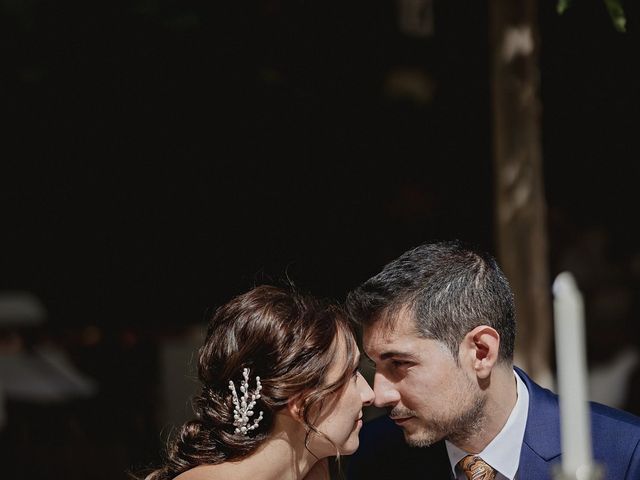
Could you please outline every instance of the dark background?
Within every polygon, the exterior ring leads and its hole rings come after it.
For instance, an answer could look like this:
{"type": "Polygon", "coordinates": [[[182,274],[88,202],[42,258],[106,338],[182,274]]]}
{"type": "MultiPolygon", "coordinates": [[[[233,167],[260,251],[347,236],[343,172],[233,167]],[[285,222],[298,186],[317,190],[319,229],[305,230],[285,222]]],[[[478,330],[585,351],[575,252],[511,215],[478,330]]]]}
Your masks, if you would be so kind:
{"type": "MultiPolygon", "coordinates": [[[[50,341],[62,346],[79,369],[99,382],[98,396],[49,406],[8,401],[8,423],[2,435],[2,468],[10,478],[123,478],[123,470],[157,462],[161,443],[158,417],[158,346],[205,319],[210,309],[257,283],[291,278],[300,288],[337,299],[403,251],[427,240],[462,238],[495,253],[492,212],[493,200],[487,1],[434,1],[434,35],[415,39],[398,31],[396,4],[390,1],[333,2],[268,0],[248,2],[215,2],[151,0],[100,2],[0,1],[0,92],[2,127],[0,182],[0,290],[27,290],[37,295],[49,311],[45,326],[24,333],[27,345],[50,341]],[[427,77],[432,96],[423,102],[389,88],[390,77],[406,70],[427,77]]],[[[549,208],[550,266],[553,275],[570,262],[584,267],[583,288],[596,292],[604,282],[625,291],[632,305],[615,322],[606,316],[609,347],[589,344],[592,358],[607,358],[636,328],[640,282],[640,254],[636,223],[639,146],[638,4],[625,2],[628,33],[616,33],[601,0],[576,0],[567,14],[556,15],[554,2],[540,2],[542,132],[546,194],[549,208]]]]}

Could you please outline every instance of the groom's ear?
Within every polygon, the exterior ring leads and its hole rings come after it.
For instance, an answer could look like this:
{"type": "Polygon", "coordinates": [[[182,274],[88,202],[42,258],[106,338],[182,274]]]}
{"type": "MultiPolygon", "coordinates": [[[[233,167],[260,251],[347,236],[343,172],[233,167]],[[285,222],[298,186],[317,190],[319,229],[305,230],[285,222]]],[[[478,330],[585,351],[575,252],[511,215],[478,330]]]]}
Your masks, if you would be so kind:
{"type": "Polygon", "coordinates": [[[492,327],[485,325],[481,325],[468,332],[461,343],[459,352],[460,360],[463,365],[469,365],[474,371],[477,377],[481,379],[485,379],[489,377],[494,366],[497,364],[499,356],[500,336],[498,332],[492,327]]]}

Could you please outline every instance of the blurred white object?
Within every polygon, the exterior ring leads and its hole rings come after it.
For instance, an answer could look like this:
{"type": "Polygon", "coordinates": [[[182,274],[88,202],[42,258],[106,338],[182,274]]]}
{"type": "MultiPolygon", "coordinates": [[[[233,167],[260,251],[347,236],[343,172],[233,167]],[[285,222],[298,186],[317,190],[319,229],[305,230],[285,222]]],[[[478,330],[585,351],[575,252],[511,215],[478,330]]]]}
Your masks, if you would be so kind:
{"type": "Polygon", "coordinates": [[[555,340],[561,427],[562,463],[562,470],[570,478],[574,478],[579,469],[592,467],[592,451],[591,436],[587,398],[587,382],[586,355],[583,299],[572,274],[568,272],[561,272],[553,282],[555,340]]]}
{"type": "Polygon", "coordinates": [[[0,353],[0,384],[6,398],[14,400],[41,403],[57,402],[92,396],[98,390],[95,382],[82,374],[70,363],[64,351],[54,346],[48,346],[43,348],[38,348],[33,352],[23,351],[0,353]]]}
{"type": "Polygon", "coordinates": [[[0,293],[0,327],[15,327],[36,326],[42,324],[46,317],[46,309],[40,300],[34,295],[29,292],[23,291],[4,291],[0,293]]]}
{"type": "Polygon", "coordinates": [[[0,328],[7,332],[4,343],[0,345],[0,428],[6,419],[4,411],[4,401],[8,399],[38,403],[60,402],[94,395],[97,390],[97,383],[77,370],[70,361],[65,351],[53,344],[41,345],[28,349],[24,347],[22,333],[27,328],[36,327],[44,323],[47,315],[44,305],[35,295],[25,291],[0,291],[0,328]]]}
{"type": "Polygon", "coordinates": [[[591,370],[589,376],[589,398],[593,401],[617,408],[624,408],[627,397],[630,377],[640,362],[640,353],[636,347],[630,347],[623,350],[608,363],[594,366],[591,370]]]}

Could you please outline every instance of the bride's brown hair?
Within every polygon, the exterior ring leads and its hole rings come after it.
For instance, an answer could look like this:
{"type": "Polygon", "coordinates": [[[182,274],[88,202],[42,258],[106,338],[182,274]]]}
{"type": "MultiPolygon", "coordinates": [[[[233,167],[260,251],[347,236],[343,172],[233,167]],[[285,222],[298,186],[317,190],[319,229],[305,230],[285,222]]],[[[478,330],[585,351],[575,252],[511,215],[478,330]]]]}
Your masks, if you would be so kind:
{"type": "Polygon", "coordinates": [[[198,374],[203,390],[193,401],[196,419],[183,424],[168,445],[165,465],[147,476],[145,480],[168,480],[195,466],[240,459],[252,453],[270,432],[276,412],[286,407],[289,400],[298,397],[301,403],[301,419],[309,431],[316,431],[312,417],[316,415],[323,400],[343,387],[351,376],[356,359],[356,348],[351,324],[337,306],[324,304],[313,298],[288,289],[266,286],[259,286],[235,298],[217,310],[210,321],[205,342],[199,351],[198,374]],[[262,385],[261,397],[253,410],[265,412],[258,428],[245,435],[234,433],[232,397],[229,388],[230,379],[239,385],[244,367],[250,369],[250,386],[254,386],[255,376],[260,376],[262,385]],[[342,337],[347,348],[347,361],[337,381],[326,383],[326,377],[336,353],[337,339],[342,337]]]}

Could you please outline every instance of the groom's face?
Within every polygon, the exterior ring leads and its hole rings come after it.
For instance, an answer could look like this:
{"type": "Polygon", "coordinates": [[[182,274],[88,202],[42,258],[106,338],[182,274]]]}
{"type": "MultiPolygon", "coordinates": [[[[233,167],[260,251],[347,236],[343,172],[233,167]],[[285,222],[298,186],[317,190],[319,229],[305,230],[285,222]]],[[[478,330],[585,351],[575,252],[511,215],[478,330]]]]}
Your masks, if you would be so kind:
{"type": "Polygon", "coordinates": [[[482,423],[485,397],[477,383],[473,369],[457,363],[449,349],[440,341],[421,337],[416,330],[411,312],[401,311],[390,326],[379,321],[364,329],[364,349],[368,357],[375,363],[376,369],[374,384],[375,405],[388,409],[390,418],[403,429],[406,441],[413,446],[426,446],[445,438],[457,443],[464,441],[482,423]]]}

